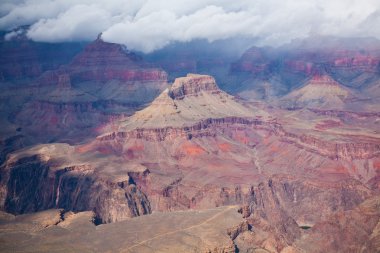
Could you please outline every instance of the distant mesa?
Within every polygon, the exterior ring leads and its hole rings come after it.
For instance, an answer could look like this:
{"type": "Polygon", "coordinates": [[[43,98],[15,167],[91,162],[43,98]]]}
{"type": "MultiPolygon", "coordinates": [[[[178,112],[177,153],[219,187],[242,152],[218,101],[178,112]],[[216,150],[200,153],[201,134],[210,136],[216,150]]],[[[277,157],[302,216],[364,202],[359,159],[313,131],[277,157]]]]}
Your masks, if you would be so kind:
{"type": "Polygon", "coordinates": [[[350,88],[345,87],[336,81],[330,76],[326,74],[322,75],[315,75],[302,87],[293,91],[284,97],[283,100],[286,106],[294,108],[311,107],[341,108],[344,107],[345,103],[350,99],[355,97],[354,92],[349,89],[350,88]]]}

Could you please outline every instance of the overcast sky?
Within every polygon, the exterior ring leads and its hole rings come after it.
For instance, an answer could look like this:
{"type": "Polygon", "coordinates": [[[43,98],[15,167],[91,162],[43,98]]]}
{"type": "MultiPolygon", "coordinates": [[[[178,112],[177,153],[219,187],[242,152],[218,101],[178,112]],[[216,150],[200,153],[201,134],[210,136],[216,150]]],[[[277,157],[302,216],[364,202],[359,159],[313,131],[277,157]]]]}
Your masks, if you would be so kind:
{"type": "MultiPolygon", "coordinates": [[[[22,0],[1,0],[0,7],[0,30],[10,30],[22,25],[32,25],[27,33],[28,37],[37,41],[54,42],[92,40],[102,31],[104,41],[126,44],[127,48],[148,52],[161,48],[173,41],[187,42],[196,39],[206,39],[211,41],[239,36],[246,36],[255,38],[259,45],[267,45],[276,46],[281,45],[295,38],[302,38],[311,35],[362,36],[371,36],[380,38],[380,0],[185,0],[22,0]]],[[[16,33],[11,33],[6,37],[10,38],[16,33]]]]}

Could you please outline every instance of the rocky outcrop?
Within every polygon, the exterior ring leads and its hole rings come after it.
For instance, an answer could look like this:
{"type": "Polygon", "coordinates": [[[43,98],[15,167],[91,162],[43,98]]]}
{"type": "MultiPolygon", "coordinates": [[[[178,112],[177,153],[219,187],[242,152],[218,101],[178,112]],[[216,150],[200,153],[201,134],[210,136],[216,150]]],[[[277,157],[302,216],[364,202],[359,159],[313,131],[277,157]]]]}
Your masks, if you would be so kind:
{"type": "Polygon", "coordinates": [[[229,235],[232,240],[235,240],[237,237],[238,236],[244,232],[249,231],[253,228],[252,227],[247,221],[243,221],[238,225],[234,227],[230,228],[227,230],[227,234],[229,235]]]}
{"type": "Polygon", "coordinates": [[[146,196],[132,183],[128,181],[116,182],[109,181],[97,175],[93,168],[90,165],[84,164],[75,165],[68,167],[53,169],[54,165],[49,162],[49,158],[38,155],[25,157],[15,161],[5,163],[1,170],[1,193],[0,197],[1,208],[6,211],[16,214],[28,213],[53,208],[62,208],[66,210],[77,211],[94,211],[98,220],[102,222],[113,222],[131,217],[147,214],[151,212],[150,204],[146,196]]]}
{"type": "Polygon", "coordinates": [[[178,99],[176,100],[182,99],[186,96],[195,96],[202,91],[205,92],[209,92],[215,94],[221,92],[217,86],[214,77],[204,75],[188,74],[187,77],[177,78],[170,89],[169,96],[173,99],[178,99]]]}

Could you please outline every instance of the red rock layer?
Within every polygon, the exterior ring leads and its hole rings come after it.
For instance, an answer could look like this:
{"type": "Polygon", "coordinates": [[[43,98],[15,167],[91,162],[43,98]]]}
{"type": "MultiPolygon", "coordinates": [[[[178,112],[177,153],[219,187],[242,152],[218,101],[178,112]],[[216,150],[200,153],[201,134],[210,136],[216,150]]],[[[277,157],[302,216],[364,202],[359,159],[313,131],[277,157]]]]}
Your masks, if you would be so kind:
{"type": "Polygon", "coordinates": [[[216,136],[217,133],[223,133],[228,135],[234,139],[233,132],[235,130],[247,131],[247,133],[259,130],[264,130],[273,135],[280,137],[282,142],[288,142],[296,145],[302,148],[328,157],[332,159],[368,159],[380,155],[380,144],[377,140],[365,141],[353,139],[352,142],[337,142],[324,140],[310,135],[302,134],[296,134],[286,131],[279,123],[268,121],[264,121],[257,119],[238,118],[234,117],[217,119],[208,119],[191,126],[180,128],[175,128],[171,127],[155,129],[137,129],[127,132],[114,132],[97,138],[100,146],[110,141],[122,142],[129,139],[143,139],[149,141],[160,141],[173,140],[177,138],[186,138],[188,139],[206,136],[216,136]]]}

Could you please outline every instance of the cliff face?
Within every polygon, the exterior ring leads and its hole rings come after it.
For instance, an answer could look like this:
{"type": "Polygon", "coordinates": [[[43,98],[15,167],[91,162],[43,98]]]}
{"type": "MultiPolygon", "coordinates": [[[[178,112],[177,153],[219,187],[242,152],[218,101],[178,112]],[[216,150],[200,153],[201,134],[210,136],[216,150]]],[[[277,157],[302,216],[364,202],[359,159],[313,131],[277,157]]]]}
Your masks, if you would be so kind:
{"type": "Polygon", "coordinates": [[[34,212],[54,208],[62,208],[66,210],[77,211],[84,211],[91,210],[95,212],[97,219],[103,222],[113,222],[136,216],[150,213],[151,209],[146,196],[132,183],[128,181],[116,182],[111,182],[98,176],[90,165],[75,165],[58,169],[52,169],[47,158],[35,155],[30,157],[25,157],[19,160],[5,164],[1,169],[1,198],[0,202],[3,210],[16,214],[20,214],[34,212]]]}

